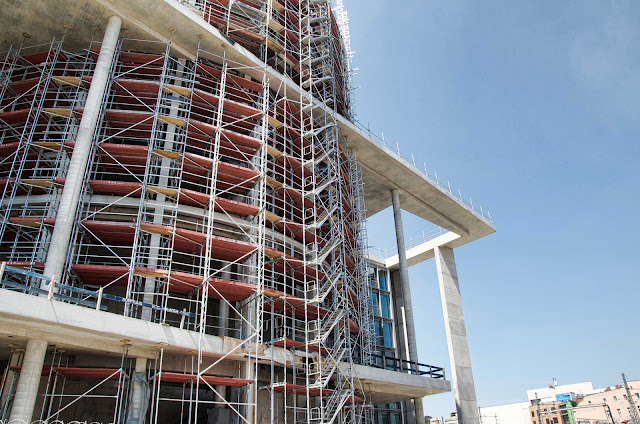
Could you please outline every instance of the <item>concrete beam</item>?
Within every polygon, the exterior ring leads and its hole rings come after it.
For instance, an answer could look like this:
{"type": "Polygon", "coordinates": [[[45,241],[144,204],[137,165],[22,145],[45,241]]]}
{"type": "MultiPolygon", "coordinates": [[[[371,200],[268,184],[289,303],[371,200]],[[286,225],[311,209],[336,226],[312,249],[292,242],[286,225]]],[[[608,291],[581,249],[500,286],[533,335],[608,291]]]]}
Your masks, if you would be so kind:
{"type": "MultiPolygon", "coordinates": [[[[443,246],[448,247],[461,237],[453,232],[447,232],[447,233],[407,250],[406,253],[407,263],[409,267],[432,258],[435,257],[435,251],[436,247],[443,246]]],[[[380,263],[385,265],[389,269],[394,270],[399,269],[399,255],[394,255],[384,260],[379,258],[371,258],[375,261],[383,260],[380,263]]]]}

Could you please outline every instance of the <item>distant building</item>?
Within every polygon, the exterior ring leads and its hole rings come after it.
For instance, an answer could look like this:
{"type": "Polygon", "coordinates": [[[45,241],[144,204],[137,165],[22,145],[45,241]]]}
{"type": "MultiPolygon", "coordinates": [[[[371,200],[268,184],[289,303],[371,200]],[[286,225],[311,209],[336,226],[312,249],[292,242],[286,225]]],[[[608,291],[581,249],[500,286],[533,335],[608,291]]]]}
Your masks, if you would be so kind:
{"type": "Polygon", "coordinates": [[[480,408],[480,419],[482,424],[529,424],[530,422],[529,408],[530,404],[529,402],[518,402],[507,404],[480,408]]]}
{"type": "MultiPolygon", "coordinates": [[[[527,390],[527,401],[479,408],[480,424],[625,424],[633,421],[632,408],[637,408],[640,414],[640,380],[629,381],[631,400],[628,396],[623,386],[613,386],[605,388],[594,388],[592,382],[586,382],[564,385],[557,385],[527,390]]],[[[455,412],[445,419],[444,424],[458,424],[458,419],[455,412]]],[[[434,419],[429,422],[434,424],[434,419]]]]}
{"type": "Polygon", "coordinates": [[[597,393],[602,391],[605,389],[594,389],[592,382],[583,382],[572,384],[555,386],[551,386],[527,390],[527,398],[530,402],[537,401],[541,403],[544,403],[556,401],[580,398],[593,393],[597,393]]]}
{"type": "Polygon", "coordinates": [[[575,424],[576,420],[573,409],[578,403],[574,400],[569,400],[567,401],[555,401],[540,403],[536,401],[529,407],[530,417],[530,422],[533,424],[575,424]]]}
{"type": "Polygon", "coordinates": [[[633,418],[631,414],[632,403],[634,408],[639,408],[640,402],[640,380],[630,381],[629,385],[632,399],[628,399],[627,392],[623,386],[615,386],[604,389],[598,393],[587,395],[579,402],[579,408],[575,410],[575,415],[578,423],[590,423],[601,421],[606,422],[610,419],[617,423],[624,423],[633,418]],[[607,417],[610,410],[611,417],[607,417]]]}

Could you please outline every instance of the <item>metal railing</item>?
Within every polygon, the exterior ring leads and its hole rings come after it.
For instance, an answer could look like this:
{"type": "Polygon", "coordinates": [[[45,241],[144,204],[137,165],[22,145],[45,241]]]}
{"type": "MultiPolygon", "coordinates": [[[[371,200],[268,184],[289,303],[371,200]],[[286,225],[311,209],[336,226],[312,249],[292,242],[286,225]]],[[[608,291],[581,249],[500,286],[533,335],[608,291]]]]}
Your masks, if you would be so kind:
{"type": "Polygon", "coordinates": [[[489,211],[480,206],[474,205],[471,197],[467,198],[463,197],[461,189],[453,190],[449,181],[440,180],[436,171],[430,174],[425,163],[423,163],[423,169],[419,168],[416,164],[415,158],[413,154],[409,156],[400,151],[399,142],[394,145],[386,142],[383,134],[380,136],[372,132],[370,128],[360,121],[352,121],[356,126],[369,135],[369,138],[373,139],[379,143],[384,147],[390,150],[392,154],[403,160],[413,167],[413,169],[424,176],[432,184],[438,187],[448,194],[454,199],[462,203],[466,208],[479,217],[493,224],[493,219],[489,211]]]}
{"type": "MultiPolygon", "coordinates": [[[[440,227],[439,227],[429,231],[424,231],[419,235],[414,237],[410,237],[408,241],[405,244],[406,251],[434,239],[450,231],[440,227]]],[[[369,254],[385,260],[399,253],[397,247],[388,248],[384,248],[369,246],[369,254]]]]}
{"type": "Polygon", "coordinates": [[[371,366],[377,368],[390,370],[399,372],[416,374],[422,376],[428,376],[437,379],[445,379],[445,372],[444,368],[422,363],[411,361],[389,356],[373,354],[373,358],[381,359],[381,361],[375,360],[371,366]]]}

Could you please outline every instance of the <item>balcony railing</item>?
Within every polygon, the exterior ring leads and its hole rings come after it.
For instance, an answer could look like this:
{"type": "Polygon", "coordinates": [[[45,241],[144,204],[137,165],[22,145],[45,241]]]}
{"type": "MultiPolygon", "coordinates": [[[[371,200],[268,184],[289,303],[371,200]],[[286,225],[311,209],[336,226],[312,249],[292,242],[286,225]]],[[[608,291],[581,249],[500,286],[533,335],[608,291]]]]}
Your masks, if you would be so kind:
{"type": "Polygon", "coordinates": [[[382,355],[378,355],[374,354],[373,357],[377,359],[381,359],[381,361],[375,360],[372,366],[378,368],[399,372],[417,374],[417,375],[426,376],[437,379],[445,379],[445,373],[444,368],[417,362],[405,360],[400,358],[382,355]]]}

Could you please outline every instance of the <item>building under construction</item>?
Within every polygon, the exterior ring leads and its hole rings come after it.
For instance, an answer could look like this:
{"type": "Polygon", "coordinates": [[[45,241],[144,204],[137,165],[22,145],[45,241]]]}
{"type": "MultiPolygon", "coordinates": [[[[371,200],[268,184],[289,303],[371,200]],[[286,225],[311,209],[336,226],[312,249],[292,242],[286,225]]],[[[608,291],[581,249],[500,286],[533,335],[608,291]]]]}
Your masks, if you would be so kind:
{"type": "Polygon", "coordinates": [[[351,58],[347,17],[342,5],[321,0],[26,0],[2,3],[0,75],[0,275],[0,359],[3,365],[0,412],[1,422],[198,423],[422,423],[422,396],[455,389],[460,418],[467,424],[478,420],[453,249],[495,231],[490,219],[355,124],[350,88],[351,58]],[[432,257],[437,260],[452,371],[449,379],[442,368],[418,362],[407,266],[432,257]],[[398,252],[384,258],[368,256],[365,219],[393,204],[398,252]],[[442,228],[409,248],[404,243],[400,207],[442,228]]]}

